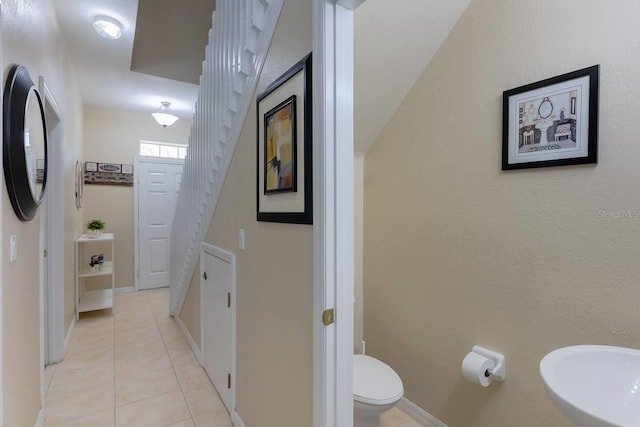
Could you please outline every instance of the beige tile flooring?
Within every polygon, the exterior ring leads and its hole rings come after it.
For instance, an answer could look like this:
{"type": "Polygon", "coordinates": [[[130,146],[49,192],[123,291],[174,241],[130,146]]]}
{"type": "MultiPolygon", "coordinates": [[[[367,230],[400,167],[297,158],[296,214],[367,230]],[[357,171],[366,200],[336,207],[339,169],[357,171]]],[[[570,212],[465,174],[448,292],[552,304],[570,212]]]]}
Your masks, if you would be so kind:
{"type": "MultiPolygon", "coordinates": [[[[47,366],[45,373],[47,391],[45,427],[63,426],[68,427],[146,427],[191,427],[196,426],[227,427],[232,426],[227,412],[205,373],[198,363],[184,336],[173,319],[168,316],[169,289],[160,289],[139,292],[118,294],[116,298],[116,315],[112,316],[110,310],[83,313],[77,323],[65,360],[59,364],[47,366]]],[[[381,416],[381,427],[419,427],[420,425],[399,409],[394,408],[381,416]]]]}
{"type": "Polygon", "coordinates": [[[384,413],[380,417],[380,427],[421,427],[421,425],[401,410],[396,407],[384,413]]]}
{"type": "Polygon", "coordinates": [[[111,316],[111,310],[83,313],[77,323],[65,360],[59,364],[48,366],[45,370],[47,389],[45,426],[119,427],[168,426],[176,427],[199,426],[225,427],[232,426],[229,415],[174,320],[168,316],[168,288],[132,293],[125,293],[116,295],[116,316],[111,316]]]}

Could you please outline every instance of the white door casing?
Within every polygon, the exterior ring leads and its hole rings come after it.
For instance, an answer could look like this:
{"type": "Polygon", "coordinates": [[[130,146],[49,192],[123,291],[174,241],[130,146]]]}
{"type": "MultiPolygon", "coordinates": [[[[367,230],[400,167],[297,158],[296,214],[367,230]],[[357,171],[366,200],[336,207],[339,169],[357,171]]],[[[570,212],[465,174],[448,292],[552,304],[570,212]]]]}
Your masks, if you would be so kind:
{"type": "Polygon", "coordinates": [[[46,83],[44,77],[39,76],[39,90],[43,103],[46,124],[47,140],[47,186],[44,200],[39,210],[38,217],[40,222],[39,257],[40,271],[39,275],[40,295],[39,309],[40,313],[40,379],[41,407],[39,419],[43,417],[45,404],[46,386],[44,368],[47,364],[59,362],[64,358],[64,329],[64,242],[63,238],[64,208],[64,191],[62,165],[63,161],[63,133],[64,129],[61,111],[46,83]]]}
{"type": "Polygon", "coordinates": [[[235,293],[236,283],[235,279],[236,271],[235,255],[216,247],[203,242],[201,246],[200,260],[201,294],[201,342],[202,364],[217,391],[230,414],[234,414],[235,406],[235,293]]]}
{"type": "MultiPolygon", "coordinates": [[[[3,316],[0,316],[0,427],[2,427],[4,418],[4,388],[3,386],[4,372],[3,368],[4,364],[3,356],[4,352],[4,345],[2,344],[4,341],[4,323],[2,319],[3,316]]],[[[0,0],[0,69],[4,69],[4,63],[2,60],[4,52],[2,48],[3,43],[4,25],[3,17],[4,15],[4,9],[2,5],[2,0],[0,0]]],[[[0,173],[0,224],[2,223],[3,197],[5,191],[4,175],[0,173]]],[[[0,245],[0,277],[2,277],[3,262],[4,256],[3,249],[4,245],[0,245]]],[[[3,288],[4,284],[2,280],[0,280],[0,308],[4,302],[2,296],[4,292],[3,288]]],[[[4,242],[4,237],[2,233],[2,227],[0,227],[0,242],[4,242]]],[[[0,102],[0,117],[4,116],[3,107],[0,102]]],[[[4,132],[0,132],[0,142],[4,143],[3,136],[4,132]]],[[[4,162],[2,155],[2,150],[0,150],[0,163],[4,162]]]]}
{"type": "Polygon", "coordinates": [[[353,122],[353,45],[354,33],[353,20],[354,10],[365,0],[313,0],[313,41],[314,63],[313,111],[314,235],[314,388],[313,427],[346,426],[353,425],[353,353],[354,253],[353,122]],[[323,310],[335,308],[335,323],[325,326],[322,320],[323,310]]]}
{"type": "Polygon", "coordinates": [[[135,185],[135,215],[136,286],[137,290],[170,286],[170,281],[170,247],[169,243],[174,212],[182,174],[183,164],[182,160],[136,158],[134,163],[135,185]]]}
{"type": "Polygon", "coordinates": [[[50,287],[48,278],[49,264],[47,255],[48,249],[48,238],[49,220],[47,212],[48,210],[48,203],[46,195],[39,208],[38,217],[40,222],[39,255],[39,275],[40,297],[39,305],[40,313],[40,379],[41,401],[41,408],[44,408],[46,395],[46,382],[44,372],[45,367],[49,362],[49,347],[50,323],[48,301],[51,296],[50,287]]]}
{"type": "Polygon", "coordinates": [[[46,232],[46,236],[42,236],[42,243],[46,244],[40,249],[46,249],[48,253],[45,272],[46,278],[43,291],[44,301],[43,314],[47,316],[44,320],[45,358],[45,363],[56,363],[63,360],[65,349],[65,330],[68,325],[64,325],[64,176],[63,169],[64,155],[64,126],[62,112],[43,77],[39,77],[39,88],[44,106],[47,130],[48,145],[47,150],[48,162],[46,200],[46,208],[40,212],[41,221],[48,223],[46,228],[41,228],[41,232],[46,232]]]}

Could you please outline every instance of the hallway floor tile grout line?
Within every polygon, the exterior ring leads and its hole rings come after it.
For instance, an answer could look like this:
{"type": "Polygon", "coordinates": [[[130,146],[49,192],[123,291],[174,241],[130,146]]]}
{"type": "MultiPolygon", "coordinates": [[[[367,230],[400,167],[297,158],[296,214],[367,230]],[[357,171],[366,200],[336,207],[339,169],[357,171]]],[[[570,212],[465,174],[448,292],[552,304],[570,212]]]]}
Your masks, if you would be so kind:
{"type": "Polygon", "coordinates": [[[46,406],[45,427],[57,426],[74,427],[104,426],[114,427],[127,426],[180,427],[197,426],[232,427],[229,415],[174,319],[168,315],[169,289],[159,289],[146,291],[116,294],[115,316],[108,310],[83,313],[77,323],[64,362],[46,367],[46,406]]]}
{"type": "MultiPolygon", "coordinates": [[[[64,361],[54,365],[47,366],[45,370],[46,413],[44,427],[232,427],[230,417],[218,395],[192,351],[183,333],[173,318],[168,315],[169,289],[160,289],[116,294],[116,308],[114,317],[109,309],[81,314],[76,324],[71,342],[64,361]]],[[[394,408],[381,416],[381,427],[420,427],[417,423],[401,410],[394,408]]]]}

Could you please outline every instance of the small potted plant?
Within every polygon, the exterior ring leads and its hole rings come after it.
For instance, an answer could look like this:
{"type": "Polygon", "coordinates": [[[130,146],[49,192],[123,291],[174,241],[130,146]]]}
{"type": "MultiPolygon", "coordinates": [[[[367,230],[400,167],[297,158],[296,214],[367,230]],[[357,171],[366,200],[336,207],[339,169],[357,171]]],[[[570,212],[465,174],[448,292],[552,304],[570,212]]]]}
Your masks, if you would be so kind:
{"type": "Polygon", "coordinates": [[[101,236],[103,232],[105,226],[105,222],[101,220],[97,219],[90,220],[87,224],[88,233],[87,234],[89,238],[97,238],[101,236]]]}

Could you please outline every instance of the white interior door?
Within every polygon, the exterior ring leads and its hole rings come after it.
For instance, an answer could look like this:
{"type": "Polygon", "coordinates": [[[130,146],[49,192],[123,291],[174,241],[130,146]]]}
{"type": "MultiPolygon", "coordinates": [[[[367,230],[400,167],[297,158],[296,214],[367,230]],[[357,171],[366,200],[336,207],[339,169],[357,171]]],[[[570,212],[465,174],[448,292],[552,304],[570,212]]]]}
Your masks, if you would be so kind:
{"type": "Polygon", "coordinates": [[[169,242],[173,217],[183,169],[183,162],[166,160],[161,161],[142,159],[137,159],[135,165],[136,182],[137,250],[138,289],[148,289],[169,286],[170,278],[169,268],[170,264],[169,242]]]}
{"type": "Polygon", "coordinates": [[[203,366],[230,414],[234,412],[235,364],[235,326],[234,322],[235,314],[235,255],[207,244],[203,242],[201,253],[201,328],[202,358],[203,366]]]}

